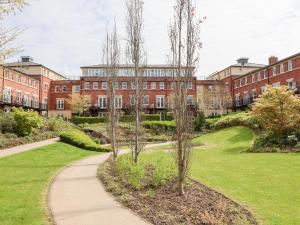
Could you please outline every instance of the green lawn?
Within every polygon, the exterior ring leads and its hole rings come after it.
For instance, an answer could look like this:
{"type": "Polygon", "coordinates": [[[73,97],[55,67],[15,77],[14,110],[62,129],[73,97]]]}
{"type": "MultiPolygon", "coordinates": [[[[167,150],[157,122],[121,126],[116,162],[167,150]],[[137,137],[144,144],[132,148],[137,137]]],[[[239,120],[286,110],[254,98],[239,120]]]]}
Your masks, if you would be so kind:
{"type": "Polygon", "coordinates": [[[46,199],[48,186],[51,179],[60,169],[71,162],[96,153],[94,152],[87,151],[62,143],[58,143],[45,147],[44,147],[28,152],[7,157],[0,160],[0,225],[44,225],[48,224],[46,199]]]}
{"type": "MultiPolygon", "coordinates": [[[[191,176],[205,184],[223,193],[234,200],[239,202],[252,211],[262,223],[270,225],[300,225],[300,154],[288,154],[270,153],[266,154],[260,153],[255,154],[242,152],[249,147],[254,135],[252,131],[246,128],[240,127],[235,127],[205,135],[195,141],[200,141],[203,145],[195,148],[192,157],[191,176]]],[[[159,154],[155,153],[154,158],[156,158],[159,154]]],[[[146,157],[149,158],[149,152],[146,157]]]]}

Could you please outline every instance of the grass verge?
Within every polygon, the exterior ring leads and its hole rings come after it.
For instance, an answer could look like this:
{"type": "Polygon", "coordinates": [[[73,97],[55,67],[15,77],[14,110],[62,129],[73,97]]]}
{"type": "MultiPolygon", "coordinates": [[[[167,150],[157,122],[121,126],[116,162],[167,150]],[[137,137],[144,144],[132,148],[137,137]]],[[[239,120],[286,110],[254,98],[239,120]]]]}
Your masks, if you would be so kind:
{"type": "Polygon", "coordinates": [[[47,188],[52,177],[63,167],[73,161],[78,160],[91,155],[96,154],[95,152],[85,151],[67,144],[61,143],[58,143],[37,149],[32,151],[15,155],[0,159],[0,201],[0,225],[45,225],[49,224],[46,205],[45,206],[47,188]]]}

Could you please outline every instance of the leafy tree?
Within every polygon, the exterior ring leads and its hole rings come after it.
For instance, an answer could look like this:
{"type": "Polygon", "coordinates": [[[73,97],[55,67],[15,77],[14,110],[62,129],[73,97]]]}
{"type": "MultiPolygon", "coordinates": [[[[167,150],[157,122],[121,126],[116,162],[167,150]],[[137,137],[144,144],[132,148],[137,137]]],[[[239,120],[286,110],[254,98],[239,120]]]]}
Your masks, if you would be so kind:
{"type": "Polygon", "coordinates": [[[256,100],[252,107],[252,113],[256,118],[261,125],[265,130],[273,133],[277,137],[286,137],[294,131],[299,127],[300,119],[300,97],[294,95],[294,91],[289,89],[285,86],[283,86],[276,88],[269,86],[266,91],[266,92],[262,94],[260,98],[256,99],[256,100]]]}
{"type": "Polygon", "coordinates": [[[75,96],[70,96],[68,101],[67,101],[70,106],[73,113],[78,113],[80,117],[85,111],[87,111],[91,105],[91,101],[89,97],[88,96],[74,95],[75,96]]]}
{"type": "Polygon", "coordinates": [[[24,111],[24,109],[22,108],[15,108],[14,106],[13,111],[13,116],[16,123],[15,130],[16,133],[20,136],[26,136],[32,134],[35,129],[43,126],[43,120],[41,116],[39,116],[37,112],[31,110],[29,111],[24,111]]]}

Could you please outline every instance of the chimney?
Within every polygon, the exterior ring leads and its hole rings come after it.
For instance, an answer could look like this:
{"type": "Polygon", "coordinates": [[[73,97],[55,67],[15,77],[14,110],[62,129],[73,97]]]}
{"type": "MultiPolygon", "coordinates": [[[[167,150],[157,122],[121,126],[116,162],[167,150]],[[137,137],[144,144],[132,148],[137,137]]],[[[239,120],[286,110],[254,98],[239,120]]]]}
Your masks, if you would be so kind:
{"type": "Polygon", "coordinates": [[[242,66],[246,65],[247,63],[248,65],[249,58],[243,57],[242,57],[238,59],[237,62],[239,64],[242,66]]]}
{"type": "Polygon", "coordinates": [[[33,62],[33,59],[29,56],[21,56],[21,62],[33,62]]]}
{"type": "Polygon", "coordinates": [[[278,57],[274,56],[270,56],[272,57],[269,57],[269,65],[271,65],[278,62],[278,57]]]}

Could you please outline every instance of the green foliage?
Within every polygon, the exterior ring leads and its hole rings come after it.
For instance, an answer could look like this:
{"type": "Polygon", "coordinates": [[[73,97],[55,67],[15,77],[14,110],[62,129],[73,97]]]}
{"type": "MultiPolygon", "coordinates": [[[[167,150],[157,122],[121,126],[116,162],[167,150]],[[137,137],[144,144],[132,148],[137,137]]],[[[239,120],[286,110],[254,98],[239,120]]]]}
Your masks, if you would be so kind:
{"type": "Polygon", "coordinates": [[[15,121],[11,113],[0,113],[0,133],[13,133],[13,132],[15,128],[15,121]]]}
{"type": "Polygon", "coordinates": [[[168,112],[165,117],[166,122],[167,121],[171,121],[174,120],[174,117],[173,113],[168,112]]]}
{"type": "Polygon", "coordinates": [[[174,132],[176,128],[176,126],[175,121],[144,121],[143,124],[144,127],[148,129],[151,129],[157,132],[165,132],[169,131],[170,132],[174,132]]]}
{"type": "Polygon", "coordinates": [[[72,128],[72,124],[64,120],[63,118],[59,117],[49,117],[44,119],[44,125],[43,129],[49,131],[56,132],[60,132],[64,130],[67,130],[72,128]]]}
{"type": "Polygon", "coordinates": [[[259,124],[256,119],[256,118],[251,115],[250,113],[243,112],[241,113],[233,114],[225,116],[219,119],[214,124],[214,128],[217,130],[230,127],[237,126],[243,126],[248,127],[252,129],[256,130],[260,128],[259,124]]]}
{"type": "Polygon", "coordinates": [[[176,178],[176,168],[175,161],[171,158],[169,158],[168,154],[160,152],[156,154],[151,154],[151,159],[150,161],[147,154],[142,154],[138,163],[136,164],[132,163],[132,158],[130,154],[125,155],[121,155],[117,160],[116,167],[119,177],[127,184],[132,188],[137,190],[141,188],[148,187],[157,187],[167,181],[176,178]]]}
{"type": "Polygon", "coordinates": [[[122,122],[132,122],[134,119],[132,115],[124,115],[120,116],[120,117],[119,121],[122,122]]]}
{"type": "Polygon", "coordinates": [[[87,117],[73,116],[72,118],[72,122],[75,124],[90,124],[103,123],[107,120],[105,118],[101,117],[87,117]]]}
{"type": "Polygon", "coordinates": [[[24,109],[22,108],[13,108],[13,116],[16,124],[15,129],[15,133],[19,135],[20,136],[26,136],[32,134],[35,129],[43,126],[43,120],[41,116],[39,116],[37,112],[33,111],[24,111],[24,109]]]}
{"type": "Polygon", "coordinates": [[[199,112],[197,116],[194,120],[194,127],[195,131],[203,131],[201,130],[205,127],[206,121],[205,116],[203,112],[199,112]]]}
{"type": "Polygon", "coordinates": [[[145,121],[160,121],[160,115],[158,114],[143,114],[142,116],[142,120],[145,121]]]}
{"type": "Polygon", "coordinates": [[[83,132],[75,129],[67,131],[65,131],[60,133],[60,140],[66,143],[71,144],[78,147],[88,150],[100,152],[108,152],[112,150],[108,147],[104,147],[99,145],[95,142],[87,135],[83,132]]]}

